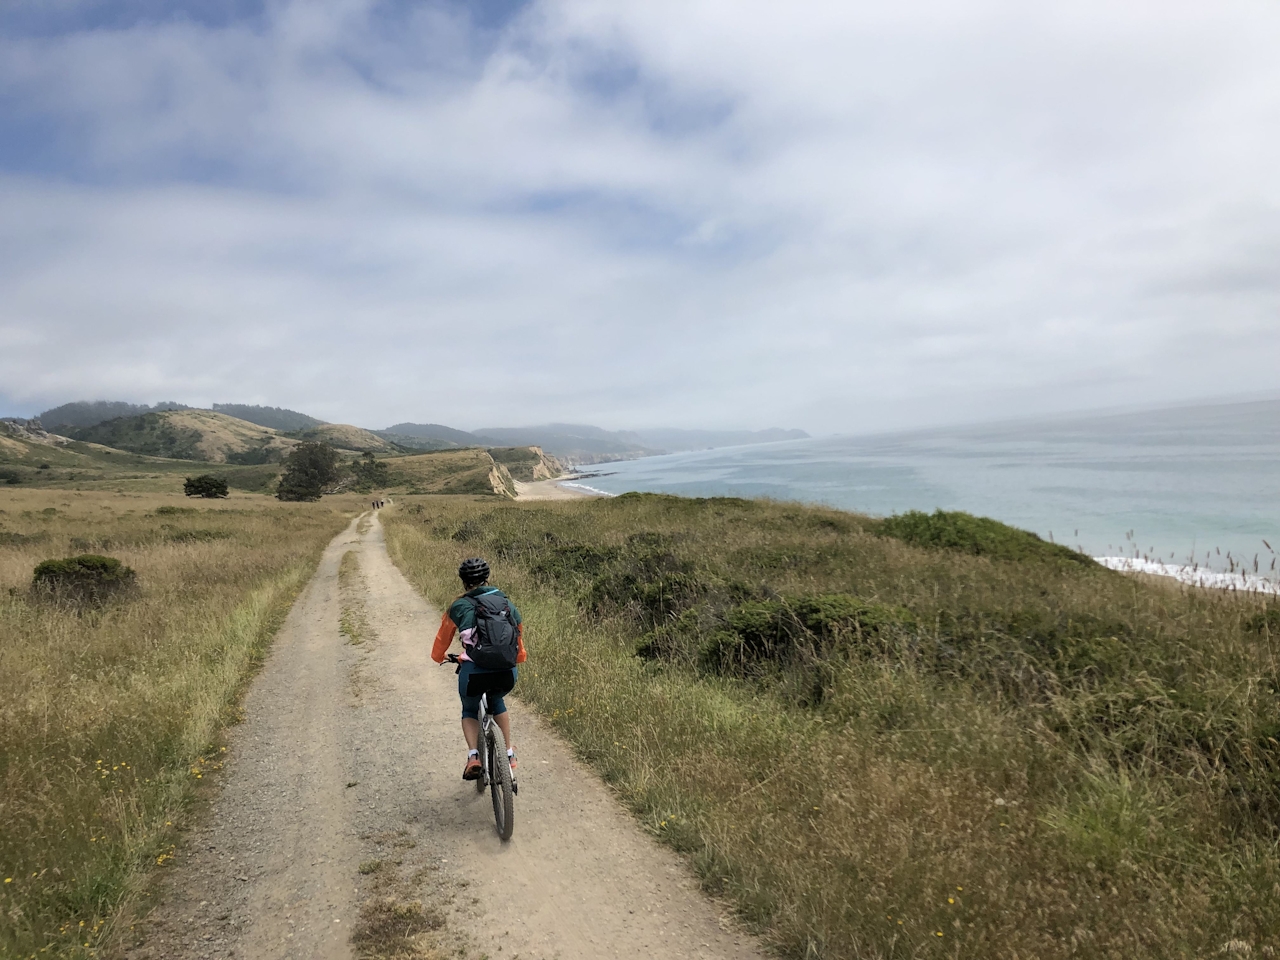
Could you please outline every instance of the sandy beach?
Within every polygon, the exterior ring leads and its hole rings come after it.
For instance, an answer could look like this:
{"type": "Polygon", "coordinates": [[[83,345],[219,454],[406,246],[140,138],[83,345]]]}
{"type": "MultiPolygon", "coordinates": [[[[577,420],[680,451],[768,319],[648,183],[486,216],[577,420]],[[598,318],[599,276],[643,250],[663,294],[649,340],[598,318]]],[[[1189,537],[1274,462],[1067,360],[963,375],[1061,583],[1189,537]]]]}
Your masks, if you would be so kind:
{"type": "Polygon", "coordinates": [[[564,485],[569,478],[559,478],[547,480],[528,482],[514,481],[517,493],[516,500],[561,500],[597,497],[603,495],[578,487],[564,485]]]}

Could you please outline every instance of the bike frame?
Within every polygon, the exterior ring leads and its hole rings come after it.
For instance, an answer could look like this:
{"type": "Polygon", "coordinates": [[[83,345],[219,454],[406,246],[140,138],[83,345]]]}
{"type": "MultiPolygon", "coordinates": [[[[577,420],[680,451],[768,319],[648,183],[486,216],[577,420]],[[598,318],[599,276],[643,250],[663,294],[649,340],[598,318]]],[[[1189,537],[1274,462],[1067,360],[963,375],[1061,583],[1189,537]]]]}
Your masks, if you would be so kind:
{"type": "Polygon", "coordinates": [[[484,787],[488,787],[491,781],[490,766],[490,753],[488,746],[491,735],[491,728],[496,722],[490,714],[488,708],[488,694],[481,694],[479,710],[480,735],[478,743],[482,767],[482,778],[480,782],[484,787]]]}
{"type": "MultiPolygon", "coordinates": [[[[499,834],[503,841],[509,840],[512,834],[514,814],[512,800],[518,789],[514,776],[502,777],[501,772],[502,764],[506,763],[506,742],[496,721],[489,710],[488,692],[480,694],[478,714],[479,734],[477,745],[481,768],[481,776],[474,781],[478,792],[490,791],[494,806],[495,818],[499,834]],[[499,774],[496,778],[492,765],[495,759],[490,754],[496,754],[499,749],[503,752],[499,762],[499,774]]],[[[450,654],[447,659],[456,665],[460,662],[456,655],[450,654]]]]}

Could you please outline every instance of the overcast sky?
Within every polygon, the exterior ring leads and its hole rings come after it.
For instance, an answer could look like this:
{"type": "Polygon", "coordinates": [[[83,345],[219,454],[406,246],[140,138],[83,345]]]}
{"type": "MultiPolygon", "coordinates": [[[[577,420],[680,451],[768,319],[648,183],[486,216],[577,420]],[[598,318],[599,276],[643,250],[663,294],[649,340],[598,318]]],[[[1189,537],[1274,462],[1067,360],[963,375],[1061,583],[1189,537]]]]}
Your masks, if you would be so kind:
{"type": "Polygon", "coordinates": [[[0,11],[0,414],[27,414],[73,399],[259,402],[377,428],[404,419],[472,427],[571,419],[606,426],[803,427],[814,432],[845,432],[1280,389],[1280,7],[1273,1],[1092,0],[1039,4],[1018,0],[771,3],[719,0],[194,3],[16,0],[0,11]]]}

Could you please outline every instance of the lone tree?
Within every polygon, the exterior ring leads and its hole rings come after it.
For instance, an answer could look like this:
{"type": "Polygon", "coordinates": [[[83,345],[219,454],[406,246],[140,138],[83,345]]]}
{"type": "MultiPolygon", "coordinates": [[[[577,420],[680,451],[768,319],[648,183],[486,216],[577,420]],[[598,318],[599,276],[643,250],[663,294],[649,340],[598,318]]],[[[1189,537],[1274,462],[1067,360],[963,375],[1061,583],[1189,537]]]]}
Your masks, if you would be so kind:
{"type": "Polygon", "coordinates": [[[187,497],[216,498],[226,498],[229,492],[228,483],[224,478],[209,474],[193,477],[186,477],[184,484],[184,492],[187,497]]]}
{"type": "Polygon", "coordinates": [[[277,489],[277,498],[286,501],[312,501],[319,500],[324,489],[337,480],[339,455],[333,447],[323,442],[301,442],[288,456],[283,463],[285,468],[277,489]]]}
{"type": "Polygon", "coordinates": [[[356,482],[357,489],[364,490],[387,486],[389,482],[389,469],[385,461],[377,461],[372,451],[366,451],[361,458],[351,463],[351,469],[356,482]]]}

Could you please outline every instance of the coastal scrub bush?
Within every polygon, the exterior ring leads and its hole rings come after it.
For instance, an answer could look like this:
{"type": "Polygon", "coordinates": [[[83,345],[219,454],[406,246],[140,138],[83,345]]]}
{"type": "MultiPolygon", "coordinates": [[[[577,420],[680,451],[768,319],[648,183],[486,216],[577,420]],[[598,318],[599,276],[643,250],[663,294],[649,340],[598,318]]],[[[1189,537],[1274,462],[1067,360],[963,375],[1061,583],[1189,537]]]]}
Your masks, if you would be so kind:
{"type": "Polygon", "coordinates": [[[0,547],[8,546],[15,547],[41,542],[49,539],[49,534],[44,532],[30,534],[8,531],[0,531],[0,547]]]}
{"type": "Polygon", "coordinates": [[[170,542],[181,543],[202,543],[231,538],[232,534],[226,530],[205,529],[176,530],[168,534],[165,539],[170,542]]]}
{"type": "Polygon", "coordinates": [[[586,599],[587,606],[597,613],[624,612],[640,626],[653,627],[677,616],[708,591],[709,583],[692,562],[679,556],[672,550],[670,536],[648,532],[630,535],[623,546],[593,577],[586,599]]]}
{"type": "Polygon", "coordinates": [[[208,499],[221,498],[227,498],[229,491],[228,484],[225,478],[210,474],[197,475],[199,476],[185,478],[184,487],[184,494],[189,497],[199,497],[208,499]]]}
{"type": "Polygon", "coordinates": [[[123,565],[117,558],[89,554],[61,559],[46,560],[36,566],[33,574],[32,587],[35,592],[55,599],[86,604],[99,604],[130,593],[136,586],[135,570],[123,565]]]}
{"type": "Polygon", "coordinates": [[[377,488],[386,487],[390,481],[389,469],[386,462],[377,460],[371,451],[367,451],[350,465],[355,482],[355,489],[363,492],[377,488]]]}
{"type": "Polygon", "coordinates": [[[1251,617],[1246,623],[1247,629],[1257,633],[1267,632],[1273,635],[1280,635],[1280,606],[1270,606],[1266,610],[1251,617]]]}
{"type": "Polygon", "coordinates": [[[277,462],[280,458],[280,452],[278,448],[270,446],[268,441],[264,441],[243,451],[231,452],[226,453],[227,463],[241,466],[256,465],[262,465],[277,462]]]}
{"type": "Polygon", "coordinates": [[[878,524],[883,534],[916,546],[943,548],[999,560],[1019,561],[1038,560],[1055,560],[1087,566],[1097,565],[1091,558],[1060,545],[1045,542],[1036,534],[1011,527],[1001,522],[960,511],[944,511],[940,509],[931,514],[915,510],[886,518],[878,524]]]}

